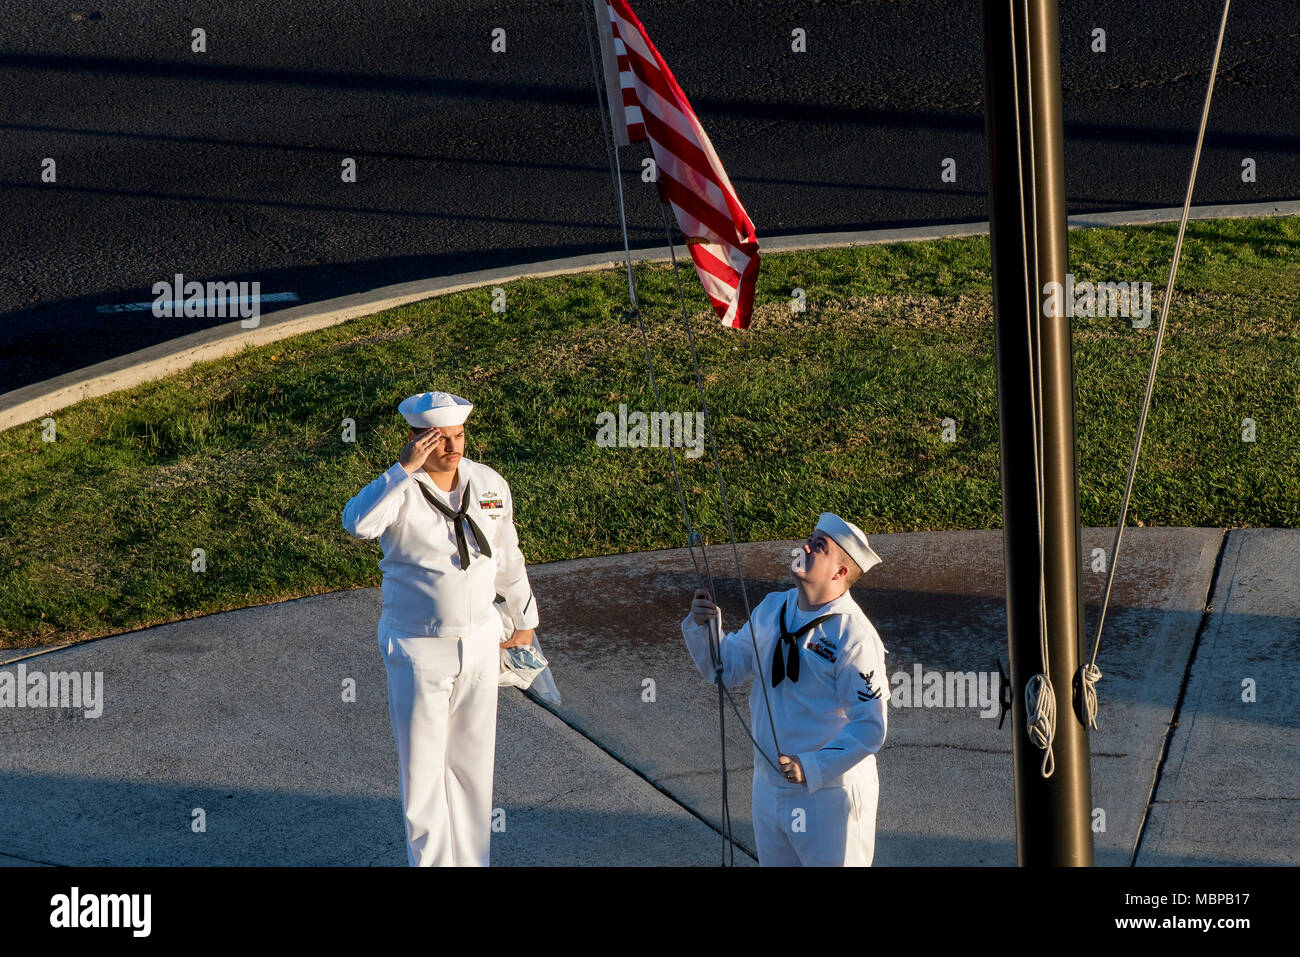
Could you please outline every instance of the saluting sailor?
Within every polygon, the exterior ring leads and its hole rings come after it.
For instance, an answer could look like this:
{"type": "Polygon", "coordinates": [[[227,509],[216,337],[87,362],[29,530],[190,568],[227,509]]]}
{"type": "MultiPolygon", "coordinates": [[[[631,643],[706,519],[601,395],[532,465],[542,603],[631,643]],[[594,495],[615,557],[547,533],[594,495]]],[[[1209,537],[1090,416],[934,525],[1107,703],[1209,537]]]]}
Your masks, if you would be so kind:
{"type": "Polygon", "coordinates": [[[341,521],[352,537],[380,540],[383,606],[377,638],[386,665],[390,718],[397,748],[409,864],[416,865],[488,865],[492,817],[492,797],[500,648],[532,643],[538,616],[513,520],[512,496],[506,480],[492,468],[465,458],[465,421],[474,407],[468,400],[442,392],[427,392],[404,399],[398,409],[411,427],[399,460],[348,502],[341,521]],[[500,595],[517,629],[503,646],[501,617],[493,602],[500,595]]]}
{"type": "MultiPolygon", "coordinates": [[[[751,728],[756,740],[752,810],[759,863],[764,866],[871,865],[874,854],[878,783],[876,756],[886,739],[888,689],[882,640],[848,590],[862,574],[880,562],[861,529],[831,513],[822,513],[813,534],[793,555],[791,570],[796,587],[767,594],[740,631],[721,637],[722,680],[729,688],[754,678],[750,699],[751,728]],[[781,750],[773,739],[774,723],[781,750]]],[[[723,636],[721,614],[707,591],[699,590],[681,627],[690,653],[701,674],[712,682],[716,674],[709,648],[709,621],[717,621],[718,636],[723,636]]]]}

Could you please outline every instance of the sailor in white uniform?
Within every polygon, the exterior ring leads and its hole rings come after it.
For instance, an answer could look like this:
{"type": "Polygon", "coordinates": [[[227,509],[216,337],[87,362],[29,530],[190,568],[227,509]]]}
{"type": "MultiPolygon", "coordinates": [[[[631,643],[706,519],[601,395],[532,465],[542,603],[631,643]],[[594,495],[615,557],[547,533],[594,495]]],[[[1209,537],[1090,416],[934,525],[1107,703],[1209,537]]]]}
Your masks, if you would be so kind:
{"type": "Polygon", "coordinates": [[[410,865],[488,865],[492,815],[492,789],[502,622],[493,600],[501,595],[517,629],[503,647],[531,643],[539,617],[513,520],[512,495],[504,478],[493,469],[464,457],[464,423],[474,406],[466,400],[443,392],[428,392],[405,399],[398,408],[411,427],[399,460],[346,504],[342,525],[353,537],[380,540],[383,606],[377,637],[387,670],[390,718],[396,742],[410,865]]]}
{"type": "MultiPolygon", "coordinates": [[[[756,740],[752,810],[759,863],[764,866],[871,865],[874,854],[878,783],[876,756],[886,737],[889,690],[882,639],[848,591],[857,579],[880,561],[861,529],[831,513],[822,513],[813,535],[794,554],[791,569],[796,587],[767,594],[741,630],[721,638],[722,679],[728,688],[754,679],[750,698],[751,728],[756,740]],[[780,747],[773,739],[760,673],[780,747]]],[[[680,627],[700,674],[712,682],[716,676],[709,647],[709,621],[716,621],[717,635],[723,635],[721,613],[706,590],[696,591],[690,613],[680,627]]]]}

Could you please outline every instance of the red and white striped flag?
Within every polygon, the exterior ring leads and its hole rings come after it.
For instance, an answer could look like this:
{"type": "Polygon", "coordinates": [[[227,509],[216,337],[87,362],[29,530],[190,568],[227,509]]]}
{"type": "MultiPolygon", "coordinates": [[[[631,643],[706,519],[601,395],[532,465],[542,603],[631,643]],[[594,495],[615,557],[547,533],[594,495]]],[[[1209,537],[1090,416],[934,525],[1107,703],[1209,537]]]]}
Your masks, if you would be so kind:
{"type": "Polygon", "coordinates": [[[601,29],[607,87],[618,141],[624,144],[623,128],[629,141],[648,140],[655,160],[660,198],[671,206],[703,285],[716,313],[725,325],[747,329],[752,314],[754,290],[760,263],[756,232],[708,138],[679,85],[626,0],[595,0],[601,29]]]}

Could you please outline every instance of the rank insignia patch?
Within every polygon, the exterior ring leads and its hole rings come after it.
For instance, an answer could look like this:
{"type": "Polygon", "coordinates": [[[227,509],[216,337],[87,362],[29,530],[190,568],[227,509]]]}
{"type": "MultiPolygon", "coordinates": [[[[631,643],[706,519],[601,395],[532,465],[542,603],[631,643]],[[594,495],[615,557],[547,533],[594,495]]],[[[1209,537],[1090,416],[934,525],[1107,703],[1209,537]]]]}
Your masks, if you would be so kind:
{"type": "Polygon", "coordinates": [[[864,701],[874,700],[880,698],[880,692],[873,689],[872,683],[874,672],[858,674],[863,679],[867,689],[865,692],[860,690],[857,693],[859,700],[864,701]]]}

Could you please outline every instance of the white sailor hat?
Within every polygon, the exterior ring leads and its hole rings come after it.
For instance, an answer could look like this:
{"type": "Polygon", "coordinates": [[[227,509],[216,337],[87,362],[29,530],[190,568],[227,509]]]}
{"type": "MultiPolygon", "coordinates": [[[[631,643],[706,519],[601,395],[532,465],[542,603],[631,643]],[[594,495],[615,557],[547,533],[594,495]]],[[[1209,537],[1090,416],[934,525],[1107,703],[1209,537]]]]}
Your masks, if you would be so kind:
{"type": "Polygon", "coordinates": [[[823,532],[840,546],[858,565],[864,573],[881,562],[880,558],[870,547],[865,533],[857,526],[844,520],[835,514],[825,512],[821,514],[815,530],[823,532]]]}
{"type": "Polygon", "coordinates": [[[399,406],[399,411],[410,425],[416,428],[443,427],[462,425],[474,407],[467,399],[444,392],[434,391],[411,396],[401,402],[399,406]]]}

